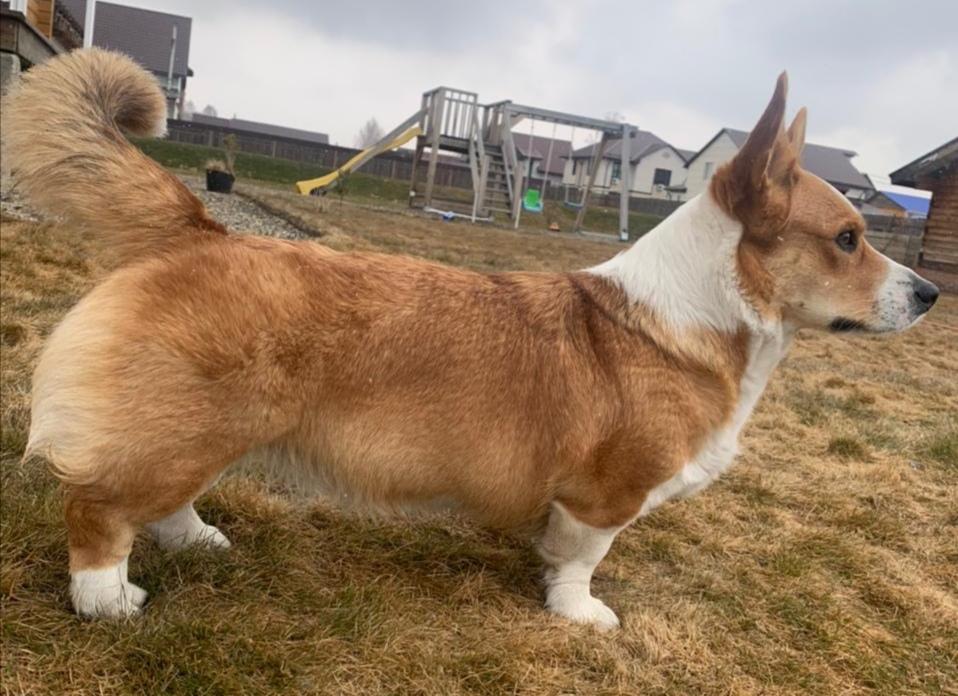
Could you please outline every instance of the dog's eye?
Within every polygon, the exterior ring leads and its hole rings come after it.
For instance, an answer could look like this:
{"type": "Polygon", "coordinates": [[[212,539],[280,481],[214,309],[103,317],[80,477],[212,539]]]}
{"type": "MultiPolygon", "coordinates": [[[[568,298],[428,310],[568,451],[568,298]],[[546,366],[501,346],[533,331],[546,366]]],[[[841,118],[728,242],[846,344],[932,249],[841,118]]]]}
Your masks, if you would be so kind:
{"type": "Polygon", "coordinates": [[[836,244],[845,252],[849,253],[853,252],[857,245],[857,240],[853,230],[843,230],[835,239],[836,244]]]}

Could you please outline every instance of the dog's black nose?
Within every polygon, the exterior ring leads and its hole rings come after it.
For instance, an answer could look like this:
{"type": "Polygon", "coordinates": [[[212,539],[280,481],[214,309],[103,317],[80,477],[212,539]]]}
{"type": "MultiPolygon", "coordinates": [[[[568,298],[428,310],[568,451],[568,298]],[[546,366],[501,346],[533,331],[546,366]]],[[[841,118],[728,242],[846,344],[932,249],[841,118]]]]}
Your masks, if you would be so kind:
{"type": "Polygon", "coordinates": [[[919,309],[923,312],[927,312],[935,303],[939,296],[939,289],[933,284],[919,277],[916,277],[913,284],[915,298],[919,309]]]}

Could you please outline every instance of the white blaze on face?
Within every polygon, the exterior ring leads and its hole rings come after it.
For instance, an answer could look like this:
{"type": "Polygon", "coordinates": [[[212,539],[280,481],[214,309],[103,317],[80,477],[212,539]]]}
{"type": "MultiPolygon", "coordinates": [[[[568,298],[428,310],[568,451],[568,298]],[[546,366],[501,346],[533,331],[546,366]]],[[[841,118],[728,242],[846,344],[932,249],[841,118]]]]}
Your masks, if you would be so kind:
{"type": "Polygon", "coordinates": [[[919,321],[930,306],[924,306],[916,300],[916,288],[925,281],[908,268],[886,257],[888,269],[885,279],[878,289],[876,300],[875,319],[871,329],[880,332],[892,332],[903,331],[919,321]]]}

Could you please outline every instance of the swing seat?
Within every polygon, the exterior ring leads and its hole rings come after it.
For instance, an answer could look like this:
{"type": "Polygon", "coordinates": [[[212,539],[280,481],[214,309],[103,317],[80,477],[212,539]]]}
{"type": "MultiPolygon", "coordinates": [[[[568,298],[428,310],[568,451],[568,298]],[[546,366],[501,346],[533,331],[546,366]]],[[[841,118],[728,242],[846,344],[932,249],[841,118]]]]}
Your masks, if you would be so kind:
{"type": "Polygon", "coordinates": [[[543,209],[543,203],[540,196],[540,192],[535,189],[527,189],[523,198],[522,204],[525,211],[536,213],[541,213],[543,209]]]}
{"type": "Polygon", "coordinates": [[[571,201],[564,201],[564,206],[571,209],[577,210],[582,208],[582,204],[571,201]]]}

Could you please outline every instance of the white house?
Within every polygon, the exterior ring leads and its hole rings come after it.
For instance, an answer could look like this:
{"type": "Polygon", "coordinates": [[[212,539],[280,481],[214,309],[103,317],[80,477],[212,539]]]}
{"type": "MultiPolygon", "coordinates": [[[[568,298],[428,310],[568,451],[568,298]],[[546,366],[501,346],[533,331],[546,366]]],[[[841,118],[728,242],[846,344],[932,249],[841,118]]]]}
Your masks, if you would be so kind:
{"type": "MultiPolygon", "coordinates": [[[[871,194],[874,188],[868,178],[854,167],[851,160],[857,153],[850,150],[806,143],[802,155],[802,166],[830,183],[855,203],[860,203],[871,194]]],[[[688,199],[704,191],[717,168],[734,157],[747,140],[748,132],[723,127],[702,149],[688,159],[683,199],[688,199]]]]}
{"type": "MultiPolygon", "coordinates": [[[[686,158],[691,152],[678,149],[648,131],[637,130],[633,135],[630,149],[631,155],[631,196],[641,197],[670,198],[675,196],[671,190],[684,184],[686,176],[686,158]]],[[[621,139],[609,141],[596,173],[593,192],[621,192],[621,139]]],[[[584,186],[588,183],[590,166],[598,144],[593,144],[574,151],[566,162],[562,182],[567,185],[584,186]]]]}

